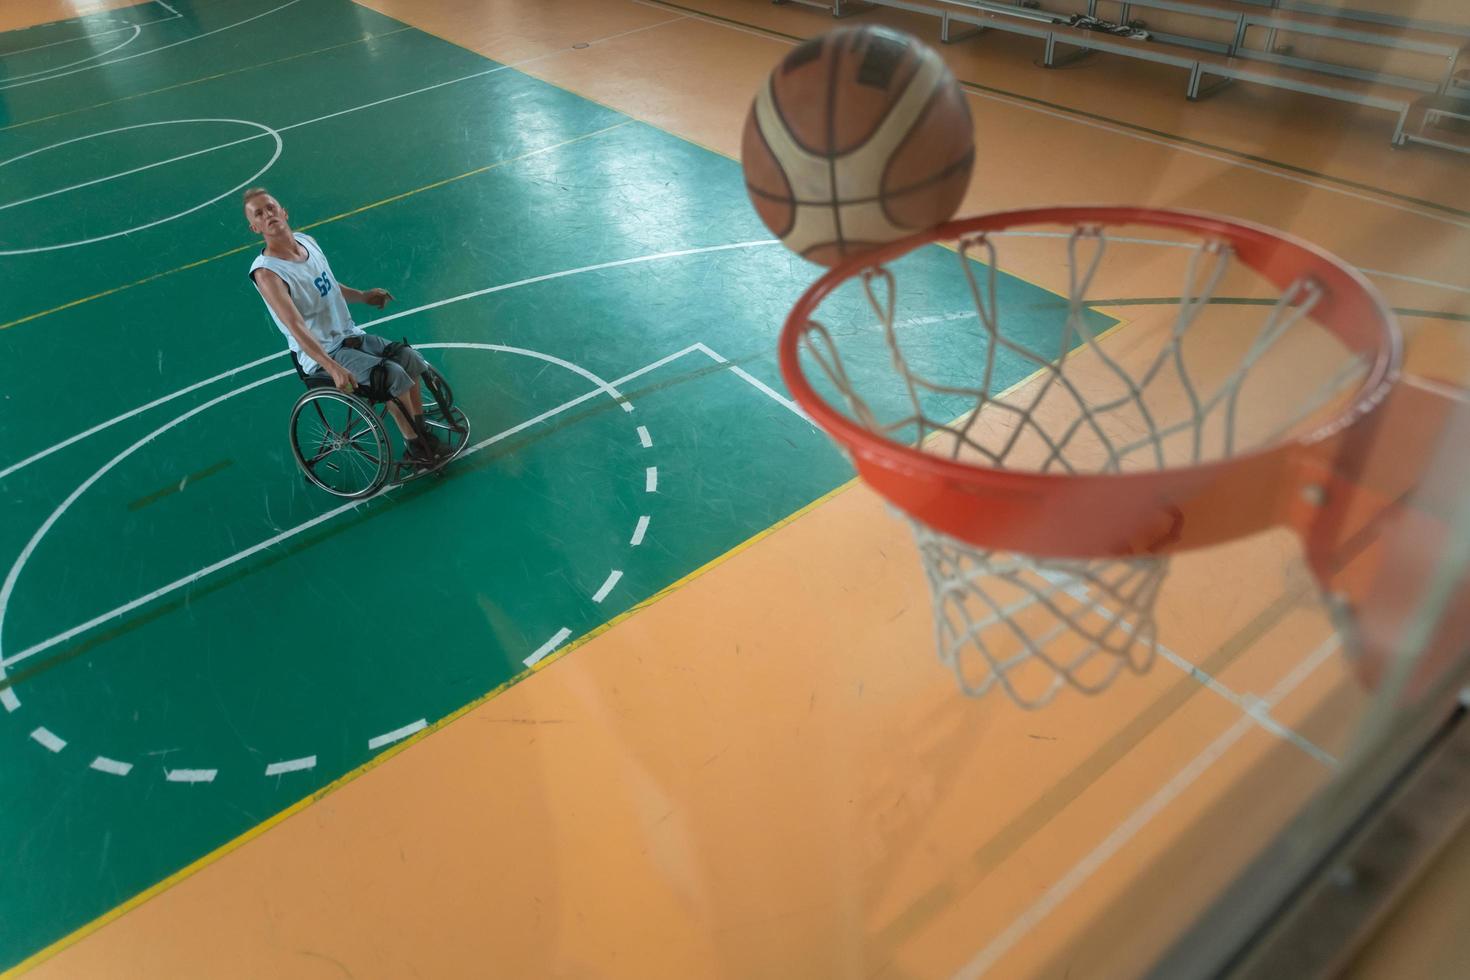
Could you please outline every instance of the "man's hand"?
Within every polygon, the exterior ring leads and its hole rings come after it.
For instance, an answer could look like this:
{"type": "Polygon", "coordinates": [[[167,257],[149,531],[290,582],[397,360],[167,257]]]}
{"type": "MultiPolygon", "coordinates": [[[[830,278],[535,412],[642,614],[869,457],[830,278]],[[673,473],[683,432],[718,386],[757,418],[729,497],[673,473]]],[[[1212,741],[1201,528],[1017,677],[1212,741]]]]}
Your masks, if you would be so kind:
{"type": "Polygon", "coordinates": [[[329,359],[323,366],[333,381],[337,389],[345,393],[352,393],[356,387],[356,382],[350,372],[335,361],[329,359]]]}
{"type": "Polygon", "coordinates": [[[363,302],[380,310],[385,308],[388,302],[394,300],[392,294],[386,290],[381,288],[374,288],[366,291],[362,294],[363,302]]]}

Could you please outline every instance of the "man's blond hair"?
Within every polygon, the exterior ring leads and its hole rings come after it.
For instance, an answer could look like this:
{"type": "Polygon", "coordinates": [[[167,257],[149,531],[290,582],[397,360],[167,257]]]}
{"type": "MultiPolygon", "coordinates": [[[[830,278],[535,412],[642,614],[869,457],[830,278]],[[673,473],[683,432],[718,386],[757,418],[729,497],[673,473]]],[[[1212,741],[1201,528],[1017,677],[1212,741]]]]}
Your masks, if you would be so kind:
{"type": "Polygon", "coordinates": [[[242,198],[242,206],[247,206],[253,198],[264,195],[270,195],[270,191],[263,187],[252,187],[245,191],[242,198]]]}

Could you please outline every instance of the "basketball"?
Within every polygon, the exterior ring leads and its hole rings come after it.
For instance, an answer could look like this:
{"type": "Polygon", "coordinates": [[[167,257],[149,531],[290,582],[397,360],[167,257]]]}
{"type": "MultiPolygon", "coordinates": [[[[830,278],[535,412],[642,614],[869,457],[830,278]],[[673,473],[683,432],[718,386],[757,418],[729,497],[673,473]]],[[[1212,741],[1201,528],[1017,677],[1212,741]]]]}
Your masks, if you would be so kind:
{"type": "Polygon", "coordinates": [[[790,248],[815,263],[827,265],[948,220],[957,210],[969,183],[975,154],[970,111],[958,82],[937,53],[913,37],[885,27],[863,26],[839,29],[804,42],[778,64],[756,96],[746,119],[742,142],[742,160],[748,193],[762,221],[790,248]]]}

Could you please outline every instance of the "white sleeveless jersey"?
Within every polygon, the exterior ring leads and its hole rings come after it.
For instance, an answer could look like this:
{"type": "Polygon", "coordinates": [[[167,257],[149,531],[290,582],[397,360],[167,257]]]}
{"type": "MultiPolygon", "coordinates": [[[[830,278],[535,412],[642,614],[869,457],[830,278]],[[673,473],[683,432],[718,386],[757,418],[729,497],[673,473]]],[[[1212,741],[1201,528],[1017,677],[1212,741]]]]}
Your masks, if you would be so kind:
{"type": "MultiPolygon", "coordinates": [[[[277,274],[287,286],[292,301],[304,320],[307,329],[318,341],[329,355],[334,353],[346,338],[364,333],[354,322],[326,257],[313,237],[298,233],[295,237],[308,256],[304,261],[287,260],[266,255],[263,250],[252,263],[250,274],[253,283],[256,270],[265,269],[277,274]]],[[[320,366],[302,351],[295,337],[267,304],[271,317],[286,338],[289,349],[298,356],[302,369],[310,374],[320,366]]]]}

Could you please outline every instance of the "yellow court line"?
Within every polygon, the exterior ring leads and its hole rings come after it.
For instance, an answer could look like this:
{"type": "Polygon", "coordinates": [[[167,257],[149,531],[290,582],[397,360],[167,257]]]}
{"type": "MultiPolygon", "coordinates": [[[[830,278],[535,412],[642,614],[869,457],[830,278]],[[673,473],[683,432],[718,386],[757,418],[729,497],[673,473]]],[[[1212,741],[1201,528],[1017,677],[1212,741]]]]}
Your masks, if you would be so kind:
{"type": "Polygon", "coordinates": [[[268,68],[306,57],[321,54],[349,46],[392,36],[414,28],[406,26],[399,29],[375,35],[370,34],[353,40],[267,62],[210,75],[117,99],[29,120],[0,128],[0,132],[7,132],[44,122],[79,114],[133,100],[263,68],[268,68]]]}
{"type": "Polygon", "coordinates": [[[273,827],[384,763],[535,673],[603,634],[844,492],[859,481],[854,477],[679,579],[652,596],[566,645],[534,666],[523,670],[472,701],[272,816],[130,899],[48,946],[0,974],[0,980],[16,977],[48,960],[96,932],[100,929],[258,837],[273,827]]]}
{"type": "MultiPolygon", "coordinates": [[[[434,189],[585,140],[596,137],[629,124],[634,120],[628,119],[622,122],[508,159],[419,187],[303,226],[296,230],[307,231],[434,189]]],[[[202,259],[51,308],[0,324],[1,331],[134,288],[259,246],[259,242],[251,242],[212,256],[202,259]]]]}

